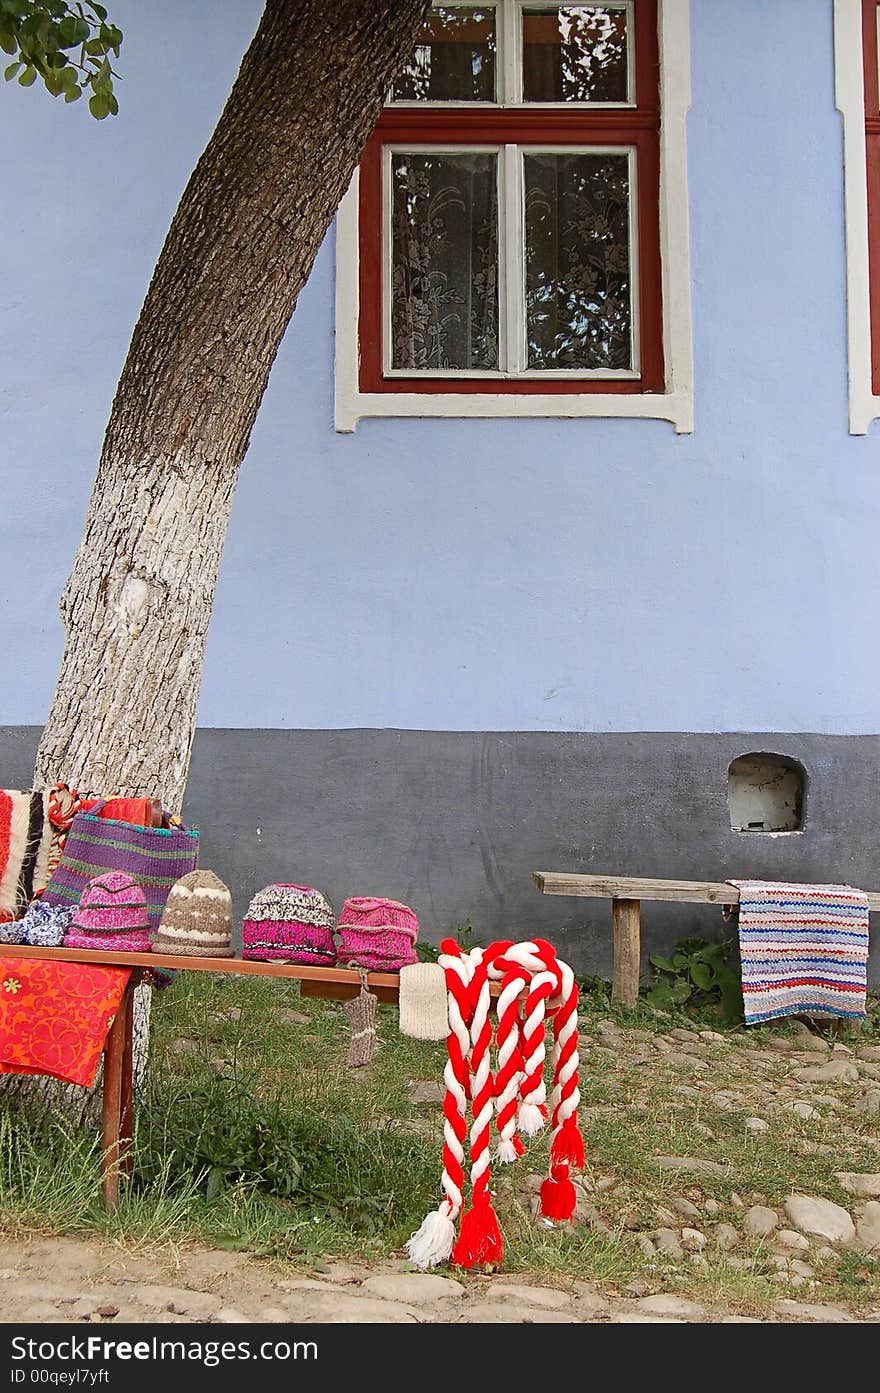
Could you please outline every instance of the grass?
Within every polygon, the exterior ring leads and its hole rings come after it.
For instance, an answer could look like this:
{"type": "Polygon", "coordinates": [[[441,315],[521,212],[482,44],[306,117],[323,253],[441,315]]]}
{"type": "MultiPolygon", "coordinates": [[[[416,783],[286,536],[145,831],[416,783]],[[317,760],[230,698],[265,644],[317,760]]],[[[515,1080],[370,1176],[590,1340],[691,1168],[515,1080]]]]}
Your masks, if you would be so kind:
{"type": "MultiPolygon", "coordinates": [[[[396,1252],[439,1199],[442,1118],[439,1104],[416,1105],[409,1084],[441,1080],[445,1048],[400,1037],[394,1010],[379,1011],[379,1051],[366,1069],[346,1069],[347,1019],[342,1004],[302,999],[295,983],[183,973],[171,988],[154,996],[149,1087],[137,1110],[135,1170],[114,1216],[104,1213],[97,1188],[98,1137],[88,1130],[74,1133],[57,1117],[35,1117],[6,1102],[0,1112],[0,1228],[8,1234],[89,1232],[133,1245],[204,1243],[319,1269],[324,1255],[386,1256],[396,1252]]],[[[690,1073],[651,1048],[648,1036],[681,1025],[697,1030],[709,1022],[640,1005],[634,1013],[609,1004],[606,985],[592,982],[584,993],[582,1094],[594,1223],[589,1227],[548,1229],[535,1225],[528,1205],[546,1161],[546,1141],[533,1143],[519,1166],[494,1170],[495,1198],[506,1236],[505,1272],[535,1273],[561,1286],[585,1278],[613,1293],[636,1281],[650,1290],[670,1289],[726,1303],[747,1314],[784,1295],[865,1305],[880,1281],[878,1263],[852,1252],[817,1267],[816,1290],[792,1289],[774,1281],[775,1256],[758,1242],[737,1249],[738,1265],[715,1253],[706,1267],[644,1256],[637,1238],[674,1218],[668,1204],[677,1196],[716,1208],[696,1226],[742,1221],[742,1202],[780,1205],[789,1192],[800,1189],[853,1206],[835,1178],[835,1171],[880,1171],[876,1119],[852,1109],[857,1087],[828,1085],[841,1104],[806,1122],[787,1109],[772,1111],[770,1132],[754,1135],[744,1128],[744,1115],[766,1113],[767,1091],[790,1067],[782,1053],[763,1063],[744,1056],[790,1028],[754,1029],[711,1047],[706,1069],[690,1073]],[[724,1175],[685,1175],[660,1169],[651,1157],[663,1154],[710,1159],[725,1166],[724,1175]],[[607,1048],[596,1026],[613,1019],[628,1033],[626,1049],[607,1048]],[[724,1088],[739,1090],[745,1101],[732,1111],[716,1095],[724,1088]]],[[[880,1002],[866,1030],[829,1032],[842,1041],[880,1039],[880,1002]]]]}

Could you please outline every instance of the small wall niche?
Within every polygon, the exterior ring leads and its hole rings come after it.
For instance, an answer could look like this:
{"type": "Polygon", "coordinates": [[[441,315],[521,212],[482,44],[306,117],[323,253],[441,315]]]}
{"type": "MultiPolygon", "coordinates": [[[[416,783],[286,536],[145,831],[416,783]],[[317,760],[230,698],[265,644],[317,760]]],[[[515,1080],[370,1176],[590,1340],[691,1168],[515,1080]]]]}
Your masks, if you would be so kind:
{"type": "Polygon", "coordinates": [[[790,833],[802,830],[804,823],[806,784],[806,772],[798,762],[788,757],[771,753],[757,752],[743,755],[733,760],[728,769],[728,798],[731,826],[734,831],[745,833],[790,833]]]}

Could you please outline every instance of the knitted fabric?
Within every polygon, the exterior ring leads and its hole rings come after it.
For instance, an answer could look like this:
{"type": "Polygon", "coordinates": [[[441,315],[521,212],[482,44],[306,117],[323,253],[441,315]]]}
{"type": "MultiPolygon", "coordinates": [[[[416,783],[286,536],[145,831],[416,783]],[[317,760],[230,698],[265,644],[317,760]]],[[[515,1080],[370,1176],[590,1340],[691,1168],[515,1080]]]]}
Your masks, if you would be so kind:
{"type": "Polygon", "coordinates": [[[22,942],[33,946],[48,947],[57,947],[62,946],[73,917],[73,910],[63,906],[53,907],[36,900],[29,905],[21,922],[23,930],[22,942]]]}
{"type": "Polygon", "coordinates": [[[418,920],[410,907],[392,900],[369,897],[356,897],[345,900],[337,926],[340,942],[338,957],[341,964],[383,971],[395,971],[418,962],[414,946],[418,934],[418,920]]]}
{"type": "Polygon", "coordinates": [[[78,905],[91,878],[112,871],[121,871],[133,876],[145,893],[151,929],[157,931],[170,888],[182,877],[196,869],[198,865],[200,835],[197,829],[149,828],[101,816],[99,806],[92,812],[76,811],[67,835],[61,860],[52,875],[43,895],[45,903],[78,905]]]}
{"type": "Polygon", "coordinates": [[[44,889],[48,880],[52,829],[46,814],[48,794],[29,790],[0,790],[0,921],[10,921],[22,916],[30,900],[44,889]]]}
{"type": "Polygon", "coordinates": [[[350,1068],[364,1067],[371,1062],[377,1048],[376,1014],[378,999],[368,988],[366,971],[361,973],[361,989],[359,995],[352,1000],[346,1001],[344,1008],[349,1021],[350,1039],[346,1064],[350,1068]]]}
{"type": "Polygon", "coordinates": [[[446,980],[443,967],[437,962],[427,962],[403,967],[399,975],[399,1027],[401,1034],[411,1038],[426,1040],[445,1040],[449,1032],[449,1022],[446,980]]]}
{"type": "Polygon", "coordinates": [[[234,953],[231,943],[232,925],[232,899],[228,888],[211,870],[198,870],[185,875],[170,890],[153,948],[155,952],[207,957],[232,957],[234,953]]]}
{"type": "Polygon", "coordinates": [[[316,888],[290,883],[273,883],[260,890],[251,900],[242,927],[243,948],[242,957],[246,959],[269,961],[286,961],[301,965],[332,966],[336,960],[333,932],[334,914],[328,900],[316,888]]]}
{"type": "Polygon", "coordinates": [[[150,951],[148,910],[144,891],[133,877],[124,871],[111,871],[92,878],[84,890],[64,938],[64,947],[105,951],[150,951]]]}
{"type": "Polygon", "coordinates": [[[105,952],[132,952],[147,953],[151,951],[151,943],[149,930],[132,930],[127,932],[91,934],[79,931],[72,926],[64,935],[63,946],[74,949],[89,949],[105,952]]]}

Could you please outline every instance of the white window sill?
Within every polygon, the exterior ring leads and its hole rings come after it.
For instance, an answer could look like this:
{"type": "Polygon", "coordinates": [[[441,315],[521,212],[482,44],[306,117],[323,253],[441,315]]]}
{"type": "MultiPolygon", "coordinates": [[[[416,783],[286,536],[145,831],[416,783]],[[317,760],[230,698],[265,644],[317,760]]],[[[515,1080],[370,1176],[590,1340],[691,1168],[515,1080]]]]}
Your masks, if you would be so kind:
{"type": "Polygon", "coordinates": [[[337,380],[335,430],[343,434],[354,431],[359,421],[369,417],[476,418],[641,418],[667,420],[673,424],[677,433],[693,432],[693,402],[690,393],[604,394],[597,393],[571,394],[426,393],[379,393],[343,392],[337,380]]]}

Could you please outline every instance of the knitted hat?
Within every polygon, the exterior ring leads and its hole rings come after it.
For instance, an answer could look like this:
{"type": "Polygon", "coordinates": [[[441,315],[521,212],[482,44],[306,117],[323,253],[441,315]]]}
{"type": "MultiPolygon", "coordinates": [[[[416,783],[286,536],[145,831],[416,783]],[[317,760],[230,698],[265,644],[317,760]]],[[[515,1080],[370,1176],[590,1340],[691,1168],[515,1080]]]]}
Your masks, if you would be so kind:
{"type": "Polygon", "coordinates": [[[204,957],[233,957],[234,953],[231,943],[232,923],[232,899],[228,887],[210,870],[198,870],[185,875],[172,886],[161,919],[157,936],[153,942],[153,951],[204,957]]]}
{"type": "Polygon", "coordinates": [[[340,941],[338,957],[340,964],[392,972],[418,961],[414,946],[418,933],[418,921],[413,911],[407,906],[397,901],[375,897],[356,897],[345,900],[337,925],[340,941]]]}
{"type": "Polygon", "coordinates": [[[91,879],[83,892],[64,940],[65,947],[120,951],[149,951],[149,921],[145,895],[137,881],[126,871],[110,871],[91,879]]]}
{"type": "Polygon", "coordinates": [[[268,961],[286,961],[304,965],[326,966],[334,964],[336,959],[333,932],[334,917],[332,907],[322,893],[315,888],[291,883],[273,883],[260,890],[252,899],[243,922],[243,958],[268,961]]]}

